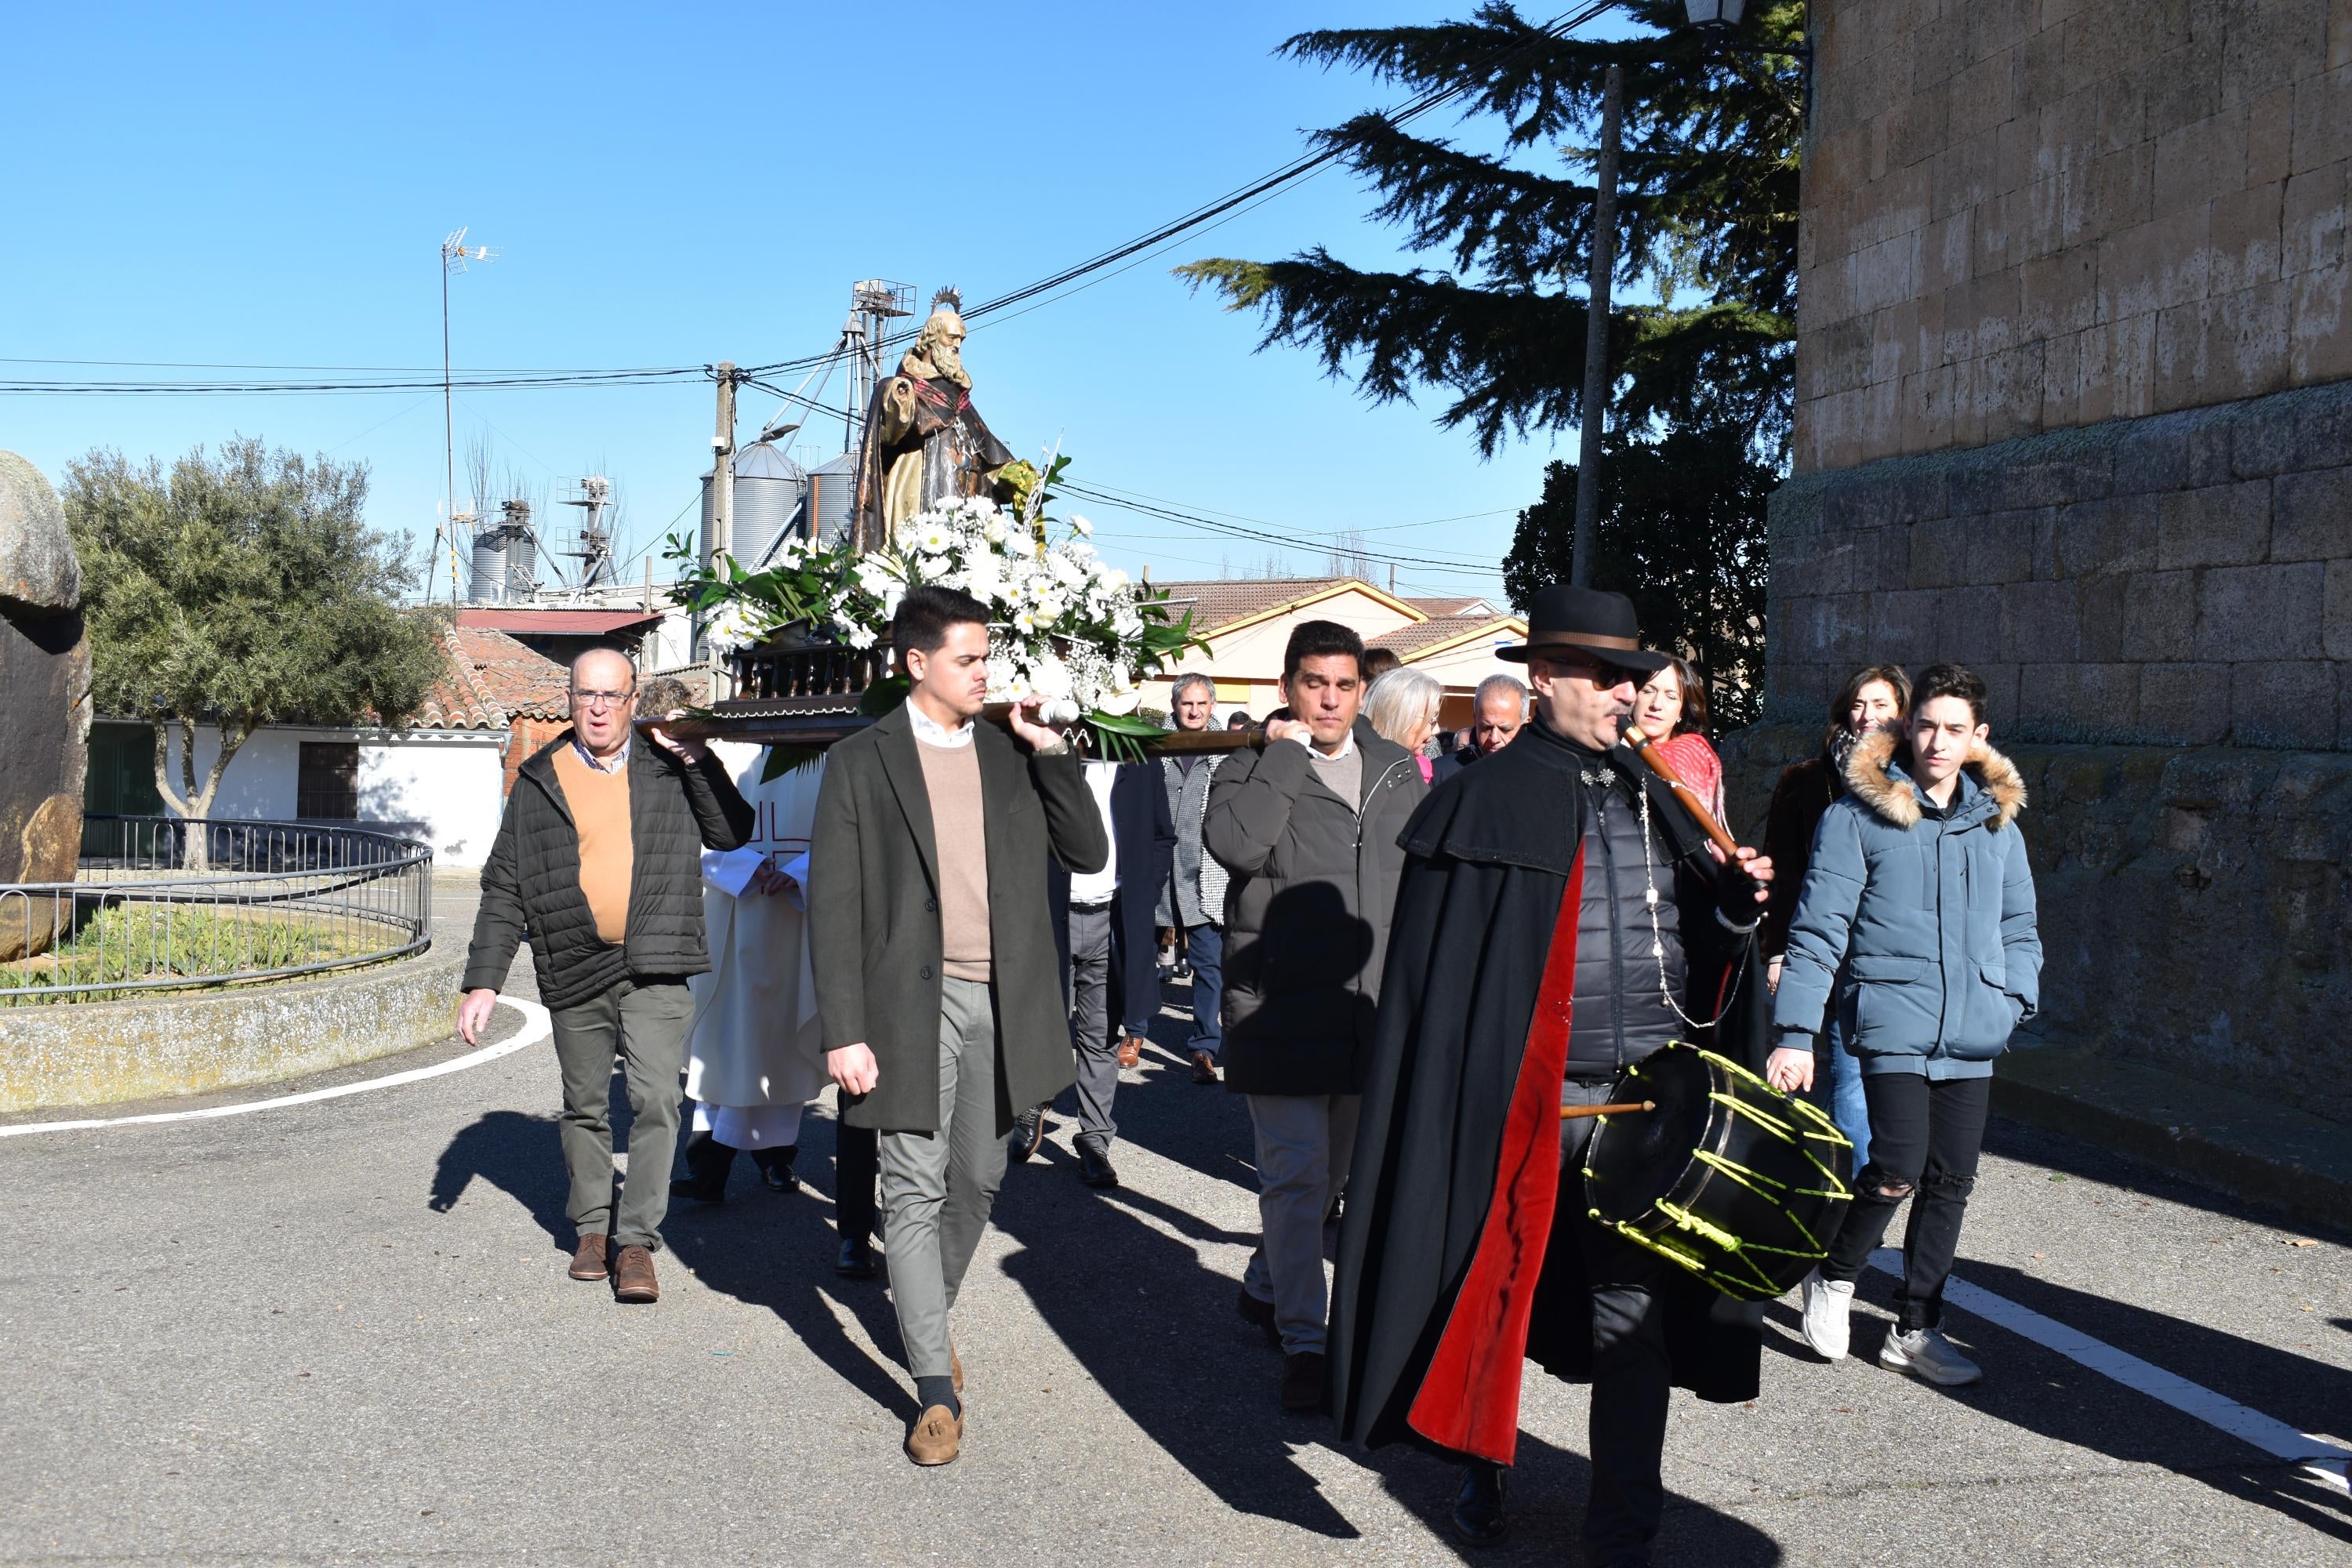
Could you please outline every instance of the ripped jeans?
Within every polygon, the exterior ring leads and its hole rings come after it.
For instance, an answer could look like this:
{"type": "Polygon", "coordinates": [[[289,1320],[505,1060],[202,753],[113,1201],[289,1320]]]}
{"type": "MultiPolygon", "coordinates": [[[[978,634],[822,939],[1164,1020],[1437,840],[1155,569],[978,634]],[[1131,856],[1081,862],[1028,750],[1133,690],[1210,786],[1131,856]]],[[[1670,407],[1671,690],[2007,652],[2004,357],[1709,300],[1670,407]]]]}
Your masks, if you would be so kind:
{"type": "Polygon", "coordinates": [[[1854,1180],[1855,1197],[1820,1270],[1827,1280],[1849,1284],[1858,1279],[1906,1197],[1913,1200],[1905,1242],[1905,1269],[1896,1301],[1902,1330],[1937,1327],[1940,1321],[1944,1287],[1953,1263],[1967,1204],[1973,1187],[1989,1110],[1990,1076],[1932,1081],[1922,1075],[1895,1072],[1864,1077],[1871,1132],[1870,1159],[1854,1180]]]}

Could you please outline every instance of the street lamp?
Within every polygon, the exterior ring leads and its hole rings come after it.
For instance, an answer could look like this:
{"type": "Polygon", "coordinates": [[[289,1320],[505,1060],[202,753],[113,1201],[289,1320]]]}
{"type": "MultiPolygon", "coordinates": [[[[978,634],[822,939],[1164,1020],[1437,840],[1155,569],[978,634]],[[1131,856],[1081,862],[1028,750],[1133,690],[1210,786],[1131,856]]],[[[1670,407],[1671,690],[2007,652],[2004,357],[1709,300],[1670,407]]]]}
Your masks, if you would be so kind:
{"type": "Polygon", "coordinates": [[[1690,25],[1695,28],[1716,34],[1726,34],[1737,29],[1742,18],[1745,0],[1685,0],[1685,10],[1690,25]]]}

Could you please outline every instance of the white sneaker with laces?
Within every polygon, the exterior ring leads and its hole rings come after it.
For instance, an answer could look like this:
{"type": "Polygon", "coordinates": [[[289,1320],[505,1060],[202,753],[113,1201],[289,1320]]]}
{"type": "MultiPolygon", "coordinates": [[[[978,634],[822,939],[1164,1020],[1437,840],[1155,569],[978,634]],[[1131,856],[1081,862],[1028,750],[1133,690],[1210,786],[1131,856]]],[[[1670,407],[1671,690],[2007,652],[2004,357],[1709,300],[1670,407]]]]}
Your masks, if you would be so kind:
{"type": "Polygon", "coordinates": [[[1937,1328],[1891,1331],[1879,1355],[1881,1365],[1907,1373],[1939,1387],[1953,1387],[1975,1383],[1982,1377],[1981,1368],[1956,1347],[1937,1328]]]}
{"type": "Polygon", "coordinates": [[[1809,1346],[1832,1363],[1847,1356],[1850,1342],[1850,1314],[1854,1293],[1854,1284],[1827,1281],[1817,1268],[1803,1279],[1801,1288],[1802,1335],[1809,1346]]]}

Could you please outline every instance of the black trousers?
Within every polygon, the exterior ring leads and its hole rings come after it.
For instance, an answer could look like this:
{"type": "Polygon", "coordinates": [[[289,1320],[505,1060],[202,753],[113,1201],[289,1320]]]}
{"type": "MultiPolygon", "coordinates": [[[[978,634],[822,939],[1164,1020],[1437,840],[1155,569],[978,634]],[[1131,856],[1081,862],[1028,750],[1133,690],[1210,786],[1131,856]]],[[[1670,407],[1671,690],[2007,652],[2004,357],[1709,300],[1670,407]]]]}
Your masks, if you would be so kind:
{"type": "MultiPolygon", "coordinates": [[[[1589,1426],[1591,1490],[1582,1534],[1595,1563],[1646,1561],[1645,1549],[1659,1529],[1664,1501],[1661,1468],[1672,1384],[1661,1290],[1676,1271],[1674,1264],[1581,1216],[1572,1223],[1590,1290],[1592,1324],[1592,1376],[1589,1426]]],[[[1591,1118],[1562,1122],[1562,1209],[1580,1215],[1587,1205],[1581,1173],[1583,1148],[1596,1124],[1591,1118]]],[[[1569,1080],[1563,1087],[1563,1103],[1607,1103],[1612,1083],[1569,1080]]]]}
{"type": "Polygon", "coordinates": [[[835,1195],[837,1235],[842,1241],[872,1238],[877,1215],[877,1191],[879,1174],[878,1131],[841,1123],[836,1129],[835,1195]]]}
{"type": "Polygon", "coordinates": [[[1905,1270],[1897,1299],[1900,1325],[1906,1331],[1937,1327],[1940,1321],[1943,1292],[1953,1261],[1969,1197],[1972,1191],[1989,1112],[1990,1077],[1937,1080],[1909,1073],[1880,1073],[1864,1078],[1871,1129],[1870,1161],[1857,1175],[1855,1198],[1821,1269],[1824,1279],[1846,1284],[1857,1280],[1906,1196],[1913,1201],[1905,1243],[1905,1270]]]}

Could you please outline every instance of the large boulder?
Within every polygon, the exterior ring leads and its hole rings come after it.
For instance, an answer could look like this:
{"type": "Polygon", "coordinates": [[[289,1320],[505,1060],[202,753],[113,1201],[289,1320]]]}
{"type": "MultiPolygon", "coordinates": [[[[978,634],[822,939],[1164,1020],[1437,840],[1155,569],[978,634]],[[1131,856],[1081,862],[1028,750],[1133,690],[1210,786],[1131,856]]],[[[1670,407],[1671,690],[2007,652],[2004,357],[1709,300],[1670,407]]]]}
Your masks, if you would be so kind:
{"type": "MultiPolygon", "coordinates": [[[[89,721],[90,652],[80,608],[80,572],[56,492],[42,473],[17,454],[0,450],[0,885],[72,880],[78,860],[89,721]]],[[[29,925],[32,953],[47,948],[52,924],[47,900],[36,900],[28,916],[21,900],[0,894],[0,963],[26,957],[29,925]]]]}

